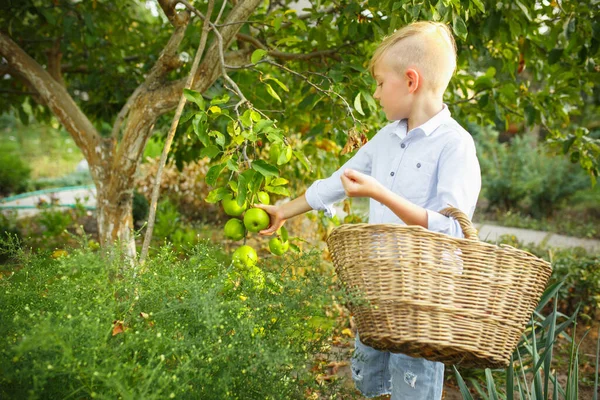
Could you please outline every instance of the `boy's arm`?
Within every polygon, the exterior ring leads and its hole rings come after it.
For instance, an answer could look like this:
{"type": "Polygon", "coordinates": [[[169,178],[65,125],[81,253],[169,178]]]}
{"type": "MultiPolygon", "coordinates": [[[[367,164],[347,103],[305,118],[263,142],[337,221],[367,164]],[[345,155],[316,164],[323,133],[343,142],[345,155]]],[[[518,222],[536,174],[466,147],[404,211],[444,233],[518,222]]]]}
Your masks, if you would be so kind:
{"type": "Polygon", "coordinates": [[[374,178],[351,169],[346,169],[341,177],[342,184],[348,197],[369,197],[383,204],[387,207],[403,221],[408,225],[418,225],[428,229],[428,217],[427,210],[407,200],[395,193],[385,187],[374,178]]]}
{"type": "Polygon", "coordinates": [[[312,210],[306,199],[304,194],[289,202],[278,206],[273,205],[255,204],[254,207],[265,209],[270,216],[271,222],[268,228],[259,232],[261,235],[271,235],[277,231],[285,222],[288,219],[312,210]]]}
{"type": "Polygon", "coordinates": [[[317,210],[324,210],[329,217],[333,216],[334,212],[332,204],[344,198],[346,194],[339,177],[346,168],[353,168],[359,171],[369,174],[371,171],[373,146],[376,146],[375,137],[360,148],[356,154],[328,178],[315,181],[307,190],[305,194],[287,203],[277,206],[269,206],[257,204],[253,206],[263,209],[269,213],[271,220],[270,226],[259,233],[265,235],[271,235],[277,231],[283,224],[288,219],[314,209],[317,210]]]}

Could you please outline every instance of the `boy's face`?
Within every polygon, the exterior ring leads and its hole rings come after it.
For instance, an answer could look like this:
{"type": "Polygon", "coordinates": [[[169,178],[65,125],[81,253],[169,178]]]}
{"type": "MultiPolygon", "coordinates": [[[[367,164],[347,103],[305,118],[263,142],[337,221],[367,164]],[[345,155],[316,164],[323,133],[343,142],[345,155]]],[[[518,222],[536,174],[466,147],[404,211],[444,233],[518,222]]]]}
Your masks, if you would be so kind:
{"type": "Polygon", "coordinates": [[[409,84],[408,79],[393,68],[384,54],[374,67],[374,77],[377,83],[377,88],[373,96],[379,103],[385,113],[388,120],[393,121],[408,118],[410,113],[411,95],[409,92],[409,84]]]}

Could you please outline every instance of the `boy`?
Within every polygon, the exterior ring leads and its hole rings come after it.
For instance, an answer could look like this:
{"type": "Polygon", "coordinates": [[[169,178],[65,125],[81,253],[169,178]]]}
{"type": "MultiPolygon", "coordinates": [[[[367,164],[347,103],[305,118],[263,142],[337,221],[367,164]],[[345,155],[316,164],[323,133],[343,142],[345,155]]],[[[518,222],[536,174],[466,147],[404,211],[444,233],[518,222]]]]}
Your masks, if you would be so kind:
{"type": "MultiPolygon", "coordinates": [[[[271,235],[289,218],[311,210],[323,210],[331,217],[334,211],[331,205],[346,197],[370,197],[369,223],[394,223],[423,226],[428,229],[462,238],[461,228],[456,221],[437,212],[450,204],[472,217],[481,185],[480,170],[472,137],[451,117],[447,106],[443,102],[443,95],[456,67],[456,45],[448,27],[440,23],[428,22],[417,22],[400,29],[381,43],[370,62],[370,70],[378,84],[374,95],[391,123],[384,127],[343,166],[330,177],[313,183],[303,195],[285,204],[277,206],[256,205],[270,213],[271,225],[262,234],[271,235]]],[[[443,384],[444,364],[393,353],[379,351],[365,345],[360,341],[358,332],[355,351],[352,360],[352,375],[358,389],[367,397],[372,397],[391,394],[391,400],[417,399],[422,400],[441,400],[443,384]]]]}

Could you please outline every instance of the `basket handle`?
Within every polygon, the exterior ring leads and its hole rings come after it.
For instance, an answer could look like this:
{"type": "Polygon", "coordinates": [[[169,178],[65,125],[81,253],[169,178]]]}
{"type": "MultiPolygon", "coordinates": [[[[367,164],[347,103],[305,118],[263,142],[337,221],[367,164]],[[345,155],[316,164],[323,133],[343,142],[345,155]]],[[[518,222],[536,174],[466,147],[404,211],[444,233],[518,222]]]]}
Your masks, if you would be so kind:
{"type": "Polygon", "coordinates": [[[478,240],[478,233],[472,223],[467,216],[459,209],[449,205],[449,207],[445,208],[440,211],[439,210],[440,214],[450,217],[458,221],[464,234],[465,238],[470,239],[478,240]]]}

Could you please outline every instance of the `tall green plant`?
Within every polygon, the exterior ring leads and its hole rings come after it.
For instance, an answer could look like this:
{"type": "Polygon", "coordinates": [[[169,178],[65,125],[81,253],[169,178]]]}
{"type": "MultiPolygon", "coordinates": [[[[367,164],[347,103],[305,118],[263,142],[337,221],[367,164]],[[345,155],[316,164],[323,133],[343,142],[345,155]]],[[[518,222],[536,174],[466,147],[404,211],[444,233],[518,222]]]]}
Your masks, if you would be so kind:
{"type": "MultiPolygon", "coordinates": [[[[557,311],[558,293],[562,283],[556,283],[548,288],[543,295],[515,351],[511,357],[510,365],[501,373],[497,375],[499,379],[495,379],[490,369],[485,370],[486,391],[482,388],[478,381],[472,379],[473,387],[482,398],[493,400],[501,399],[542,400],[557,399],[578,400],[579,362],[579,347],[583,338],[577,343],[575,339],[577,310],[569,317],[557,311]],[[562,386],[557,377],[558,373],[554,370],[553,357],[557,340],[561,336],[565,338],[571,343],[570,357],[566,372],[567,378],[566,386],[562,386]],[[551,299],[553,303],[553,310],[548,316],[541,313],[551,299]],[[572,336],[568,335],[565,330],[573,326],[572,336]],[[504,390],[500,389],[504,381],[504,390]]],[[[455,374],[459,387],[464,399],[474,399],[458,369],[454,367],[455,374]]],[[[596,361],[596,372],[600,359],[600,355],[597,350],[596,361]]],[[[598,389],[598,382],[596,378],[594,390],[596,394],[598,389]]],[[[600,338],[597,345],[600,352],[600,338]]]]}

